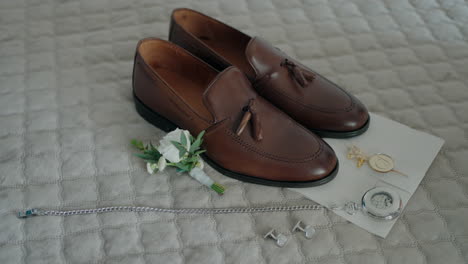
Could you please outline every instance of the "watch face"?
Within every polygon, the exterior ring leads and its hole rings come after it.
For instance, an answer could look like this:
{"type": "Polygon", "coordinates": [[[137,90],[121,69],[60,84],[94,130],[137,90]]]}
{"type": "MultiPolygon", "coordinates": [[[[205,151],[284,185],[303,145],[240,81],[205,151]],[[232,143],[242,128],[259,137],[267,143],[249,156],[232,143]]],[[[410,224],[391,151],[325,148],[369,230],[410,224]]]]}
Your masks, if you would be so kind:
{"type": "Polygon", "coordinates": [[[362,207],[363,211],[373,218],[381,220],[392,220],[399,216],[402,208],[402,201],[398,193],[394,189],[387,187],[375,187],[375,188],[368,190],[364,195],[362,199],[362,207]]]}
{"type": "Polygon", "coordinates": [[[390,194],[389,194],[385,192],[381,192],[374,194],[371,198],[371,202],[374,207],[380,209],[386,209],[392,206],[393,202],[393,199],[390,194]]]}

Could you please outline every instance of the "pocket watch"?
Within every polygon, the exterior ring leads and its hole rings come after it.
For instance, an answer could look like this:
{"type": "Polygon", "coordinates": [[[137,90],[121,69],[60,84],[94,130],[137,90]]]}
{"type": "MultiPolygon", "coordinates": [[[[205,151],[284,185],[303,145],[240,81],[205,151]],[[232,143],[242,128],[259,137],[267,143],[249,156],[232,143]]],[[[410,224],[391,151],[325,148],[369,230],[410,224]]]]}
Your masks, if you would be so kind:
{"type": "Polygon", "coordinates": [[[402,210],[403,204],[402,200],[400,196],[394,189],[387,187],[376,187],[369,190],[363,195],[361,205],[362,211],[371,217],[380,220],[392,220],[396,218],[400,215],[402,210]]]}
{"type": "Polygon", "coordinates": [[[332,210],[343,210],[349,214],[354,216],[357,212],[361,212],[370,217],[377,220],[390,221],[396,219],[401,213],[403,207],[403,203],[401,198],[399,194],[393,189],[388,187],[375,187],[365,192],[361,200],[360,204],[355,202],[348,202],[341,206],[331,205],[329,208],[332,210]]]}

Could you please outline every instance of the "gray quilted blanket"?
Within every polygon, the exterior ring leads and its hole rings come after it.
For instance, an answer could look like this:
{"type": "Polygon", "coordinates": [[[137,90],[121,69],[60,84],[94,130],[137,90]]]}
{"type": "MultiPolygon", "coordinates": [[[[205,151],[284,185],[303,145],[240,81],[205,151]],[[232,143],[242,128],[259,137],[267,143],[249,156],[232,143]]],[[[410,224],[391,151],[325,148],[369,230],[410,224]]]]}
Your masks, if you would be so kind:
{"type": "Polygon", "coordinates": [[[465,0],[226,0],[219,1],[109,0],[1,0],[0,9],[0,263],[330,263],[403,263],[452,264],[468,262],[468,4],[465,0]],[[193,8],[218,18],[253,35],[259,35],[355,94],[373,111],[415,128],[444,138],[446,143],[401,217],[386,240],[376,237],[328,211],[227,215],[194,216],[162,214],[112,213],[96,215],[63,217],[38,217],[19,221],[13,212],[28,207],[83,208],[112,205],[136,205],[170,207],[216,207],[311,203],[293,191],[242,183],[223,176],[208,167],[207,172],[229,189],[224,196],[218,196],[190,178],[171,170],[148,176],[144,164],[134,156],[128,141],[132,138],[157,141],[164,133],[145,122],[134,112],[131,93],[131,73],[134,48],[140,38],[151,36],[167,38],[169,16],[172,9],[181,6],[193,8]],[[262,237],[271,227],[291,237],[289,243],[281,249],[262,237]],[[316,236],[310,241],[290,230],[298,219],[317,228],[316,236]]]}

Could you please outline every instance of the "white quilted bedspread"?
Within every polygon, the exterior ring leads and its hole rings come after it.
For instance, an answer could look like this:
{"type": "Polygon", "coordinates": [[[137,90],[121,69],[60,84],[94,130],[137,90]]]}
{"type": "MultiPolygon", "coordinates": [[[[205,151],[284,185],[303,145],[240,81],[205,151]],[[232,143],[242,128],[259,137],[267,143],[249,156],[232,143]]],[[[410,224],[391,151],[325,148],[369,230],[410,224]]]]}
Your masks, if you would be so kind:
{"type": "Polygon", "coordinates": [[[455,264],[468,262],[468,4],[462,0],[200,0],[143,0],[80,0],[1,0],[0,5],[0,263],[359,263],[455,264]],[[208,167],[208,173],[229,188],[222,198],[186,176],[179,175],[173,170],[151,176],[147,174],[143,163],[133,156],[128,140],[135,138],[157,141],[164,133],[145,122],[134,111],[131,94],[131,71],[135,44],[141,38],[151,36],[166,38],[171,9],[184,6],[194,8],[227,22],[253,35],[259,35],[355,94],[373,111],[415,128],[444,138],[446,143],[410,202],[405,212],[386,239],[378,238],[335,215],[325,211],[234,215],[195,216],[160,214],[113,213],[67,217],[39,217],[19,221],[13,212],[28,207],[81,208],[111,205],[136,205],[170,207],[215,207],[310,203],[295,192],[243,183],[223,176],[208,167]],[[289,231],[298,219],[317,227],[316,235],[311,241],[289,231]],[[289,243],[281,249],[262,237],[271,227],[291,237],[289,243]]]}

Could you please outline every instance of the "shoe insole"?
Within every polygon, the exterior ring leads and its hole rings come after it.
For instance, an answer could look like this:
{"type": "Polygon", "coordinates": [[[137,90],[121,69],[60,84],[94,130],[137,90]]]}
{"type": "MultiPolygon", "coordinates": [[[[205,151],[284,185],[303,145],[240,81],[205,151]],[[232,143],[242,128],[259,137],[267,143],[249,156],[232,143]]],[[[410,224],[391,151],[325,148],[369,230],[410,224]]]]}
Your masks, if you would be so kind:
{"type": "Polygon", "coordinates": [[[246,74],[250,78],[255,78],[255,72],[247,60],[245,53],[245,48],[239,47],[245,45],[240,45],[233,40],[225,39],[212,39],[208,37],[204,36],[198,37],[207,45],[217,53],[226,59],[230,63],[238,68],[246,74]]]}
{"type": "Polygon", "coordinates": [[[159,67],[156,67],[155,70],[161,77],[164,80],[173,88],[180,97],[200,115],[208,120],[212,120],[211,114],[206,107],[203,102],[203,94],[205,90],[209,83],[194,82],[194,81],[186,77],[179,72],[173,71],[171,69],[159,67]]]}

